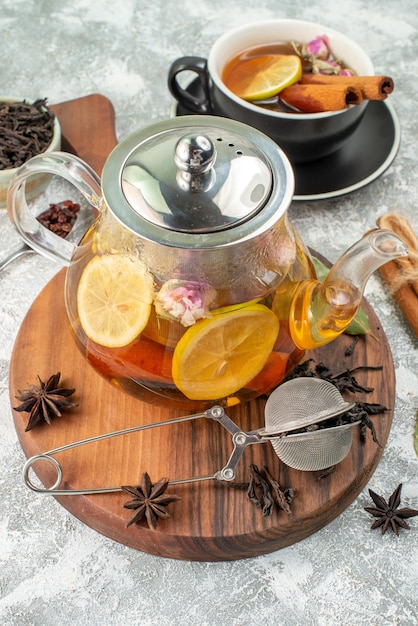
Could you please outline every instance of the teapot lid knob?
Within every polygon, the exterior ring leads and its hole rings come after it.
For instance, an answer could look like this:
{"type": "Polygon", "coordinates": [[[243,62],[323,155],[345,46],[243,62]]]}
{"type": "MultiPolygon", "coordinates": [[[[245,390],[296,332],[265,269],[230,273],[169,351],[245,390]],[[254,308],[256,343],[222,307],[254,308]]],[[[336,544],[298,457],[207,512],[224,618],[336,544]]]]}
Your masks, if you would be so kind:
{"type": "Polygon", "coordinates": [[[180,138],[176,145],[174,153],[174,159],[176,166],[181,170],[193,174],[201,174],[206,172],[214,165],[216,158],[216,150],[214,144],[207,136],[200,134],[188,134],[180,138]]]}

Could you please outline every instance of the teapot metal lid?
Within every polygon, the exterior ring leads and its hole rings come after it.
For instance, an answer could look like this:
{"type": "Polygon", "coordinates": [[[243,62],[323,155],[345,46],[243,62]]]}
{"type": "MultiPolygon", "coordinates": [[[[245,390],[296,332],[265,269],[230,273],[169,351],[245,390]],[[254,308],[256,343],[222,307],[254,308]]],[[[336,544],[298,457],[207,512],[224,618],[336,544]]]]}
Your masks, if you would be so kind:
{"type": "Polygon", "coordinates": [[[294,192],[293,172],[286,156],[272,140],[257,130],[237,121],[211,116],[185,116],[163,121],[141,129],[128,137],[115,148],[106,162],[102,177],[103,196],[109,209],[121,223],[141,237],[156,242],[179,247],[216,247],[228,245],[253,237],[269,229],[286,212],[294,192]]]}

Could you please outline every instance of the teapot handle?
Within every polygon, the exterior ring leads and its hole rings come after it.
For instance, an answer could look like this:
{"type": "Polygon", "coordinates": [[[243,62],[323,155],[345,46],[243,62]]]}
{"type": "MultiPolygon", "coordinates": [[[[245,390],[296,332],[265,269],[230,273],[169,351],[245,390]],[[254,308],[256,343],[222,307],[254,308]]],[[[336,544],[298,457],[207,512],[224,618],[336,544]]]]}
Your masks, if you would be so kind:
{"type": "Polygon", "coordinates": [[[63,152],[57,151],[34,156],[19,168],[11,182],[8,190],[7,201],[8,215],[24,242],[37,252],[62,264],[68,266],[77,258],[78,242],[96,218],[98,213],[102,211],[103,203],[100,179],[93,169],[76,156],[63,152]],[[74,185],[87,200],[92,209],[81,210],[76,222],[67,238],[60,237],[41,224],[29,209],[26,199],[25,189],[27,179],[33,175],[44,176],[49,174],[55,175],[65,179],[74,185]]]}

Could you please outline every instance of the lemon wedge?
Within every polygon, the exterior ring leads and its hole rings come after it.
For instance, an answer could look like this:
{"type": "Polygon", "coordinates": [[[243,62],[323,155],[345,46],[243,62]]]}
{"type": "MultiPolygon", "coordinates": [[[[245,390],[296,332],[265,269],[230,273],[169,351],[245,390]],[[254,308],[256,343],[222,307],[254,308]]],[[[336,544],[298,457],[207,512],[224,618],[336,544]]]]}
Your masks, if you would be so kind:
{"type": "Polygon", "coordinates": [[[212,400],[224,398],[242,388],[262,370],[272,350],[279,331],[279,322],[275,314],[262,304],[254,304],[247,307],[217,315],[215,310],[212,318],[199,321],[188,329],[179,341],[174,351],[172,372],[174,383],[186,397],[196,400],[212,400]]]}
{"type": "Polygon", "coordinates": [[[94,256],[83,270],[78,287],[77,296],[77,304],[80,323],[86,335],[97,344],[108,347],[121,347],[127,345],[137,337],[145,327],[150,316],[153,293],[153,278],[143,263],[135,258],[116,254],[112,255],[94,256]]]}
{"type": "Polygon", "coordinates": [[[300,57],[296,55],[264,55],[266,56],[255,57],[245,60],[232,70],[228,78],[228,83],[231,89],[235,94],[244,99],[250,101],[258,101],[268,99],[278,94],[281,90],[297,82],[302,77],[302,63],[300,57]]]}

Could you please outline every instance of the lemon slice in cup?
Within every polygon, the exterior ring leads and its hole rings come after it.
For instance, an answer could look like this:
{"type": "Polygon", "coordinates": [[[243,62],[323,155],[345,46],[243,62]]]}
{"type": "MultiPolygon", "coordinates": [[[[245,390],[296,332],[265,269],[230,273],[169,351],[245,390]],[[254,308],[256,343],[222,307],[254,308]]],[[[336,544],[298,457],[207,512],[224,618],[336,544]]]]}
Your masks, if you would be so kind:
{"type": "Polygon", "coordinates": [[[250,101],[258,101],[268,99],[276,95],[285,88],[297,82],[302,77],[302,63],[300,57],[296,55],[266,55],[264,56],[250,58],[244,61],[232,70],[228,78],[228,83],[231,89],[235,94],[244,99],[250,101]]]}
{"type": "Polygon", "coordinates": [[[254,304],[242,309],[236,309],[218,315],[213,311],[213,317],[199,321],[188,329],[179,341],[174,351],[172,373],[175,384],[186,397],[196,400],[216,400],[227,396],[239,390],[260,373],[266,363],[275,343],[279,330],[279,321],[273,312],[262,304],[254,304]]]}
{"type": "Polygon", "coordinates": [[[145,327],[149,319],[153,297],[153,278],[143,263],[137,259],[122,255],[114,254],[93,257],[83,270],[78,287],[77,296],[77,304],[80,323],[86,335],[97,344],[108,347],[122,347],[127,345],[137,337],[145,327]]]}

